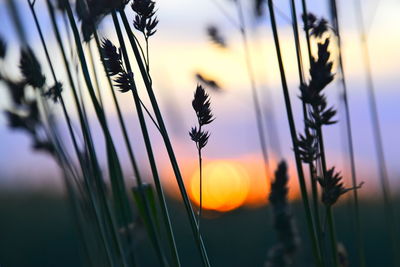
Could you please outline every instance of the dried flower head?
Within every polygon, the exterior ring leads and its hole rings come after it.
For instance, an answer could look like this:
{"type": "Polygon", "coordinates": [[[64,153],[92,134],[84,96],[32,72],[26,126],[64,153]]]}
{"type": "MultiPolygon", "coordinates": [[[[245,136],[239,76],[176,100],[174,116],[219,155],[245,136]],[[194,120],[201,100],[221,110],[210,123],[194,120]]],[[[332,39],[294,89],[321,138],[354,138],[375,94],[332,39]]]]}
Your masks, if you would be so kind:
{"type": "Polygon", "coordinates": [[[207,34],[212,42],[218,46],[222,48],[227,48],[226,42],[224,37],[221,34],[220,30],[215,25],[211,25],[206,28],[207,34]]]}
{"type": "Polygon", "coordinates": [[[41,124],[39,116],[39,111],[38,106],[36,101],[32,101],[30,102],[26,102],[25,106],[15,110],[9,110],[5,111],[8,122],[9,127],[13,129],[17,129],[24,130],[32,134],[36,131],[37,127],[41,124]]]}
{"type": "Polygon", "coordinates": [[[56,84],[49,88],[47,92],[44,93],[44,96],[52,99],[54,103],[57,103],[61,95],[63,88],[62,84],[60,82],[56,82],[56,84]]]}
{"type": "Polygon", "coordinates": [[[189,134],[192,140],[193,141],[197,144],[199,149],[201,149],[207,145],[208,141],[210,135],[208,131],[202,131],[198,129],[196,128],[198,127],[192,127],[191,132],[190,130],[189,134]]]}
{"type": "Polygon", "coordinates": [[[111,41],[107,39],[103,39],[101,47],[105,65],[107,70],[107,74],[111,77],[116,76],[114,79],[115,85],[122,93],[127,92],[131,90],[136,90],[134,79],[134,74],[131,72],[127,72],[124,67],[121,54],[117,50],[117,49],[111,41]]]}
{"type": "Polygon", "coordinates": [[[311,36],[318,38],[322,37],[324,33],[326,33],[329,29],[328,21],[323,18],[318,19],[314,14],[310,13],[306,14],[308,15],[302,15],[302,17],[304,25],[304,30],[306,30],[306,24],[307,26],[311,36]]]}
{"type": "Polygon", "coordinates": [[[124,93],[129,91],[133,89],[131,88],[135,88],[135,86],[133,74],[132,72],[128,72],[122,71],[114,80],[116,88],[117,87],[118,87],[120,92],[124,93]]]}
{"type": "Polygon", "coordinates": [[[102,44],[102,53],[104,58],[104,62],[108,73],[111,76],[117,75],[123,71],[122,57],[120,53],[117,50],[117,49],[112,43],[109,39],[103,39],[102,44]]]}
{"type": "Polygon", "coordinates": [[[155,10],[155,2],[150,0],[134,0],[131,6],[132,10],[136,13],[135,18],[133,22],[134,28],[141,32],[142,32],[146,39],[155,34],[157,30],[155,29],[159,21],[155,15],[156,11],[155,10]]]}
{"type": "Polygon", "coordinates": [[[312,108],[309,113],[310,116],[306,122],[309,127],[316,129],[321,126],[336,123],[333,118],[336,113],[335,109],[331,107],[329,109],[326,98],[323,92],[327,85],[333,81],[334,75],[332,72],[332,63],[330,60],[330,53],[328,49],[329,45],[329,38],[326,38],[324,42],[318,43],[318,60],[312,57],[310,69],[310,74],[311,78],[308,85],[303,83],[300,87],[302,101],[312,106],[312,108]]]}
{"type": "Polygon", "coordinates": [[[304,14],[303,12],[302,17],[304,26],[304,30],[306,30],[306,24],[308,27],[308,29],[311,29],[313,25],[314,25],[317,20],[316,16],[312,13],[304,14]]]}
{"type": "Polygon", "coordinates": [[[21,55],[20,64],[19,66],[26,83],[36,88],[41,88],[44,86],[46,79],[44,75],[42,73],[40,64],[35,56],[33,52],[30,48],[26,48],[21,50],[21,55]]]}
{"type": "Polygon", "coordinates": [[[297,232],[288,203],[288,184],[287,165],[283,160],[279,165],[275,173],[275,181],[271,183],[271,190],[269,198],[273,210],[274,222],[274,227],[278,237],[278,242],[275,246],[271,248],[268,254],[268,259],[265,265],[267,267],[276,267],[287,266],[291,264],[293,260],[293,256],[297,249],[299,242],[299,238],[297,232]]]}
{"type": "Polygon", "coordinates": [[[196,144],[198,149],[200,150],[205,147],[208,141],[209,136],[210,136],[209,132],[203,130],[201,127],[210,123],[214,120],[213,115],[211,112],[209,95],[205,92],[204,88],[200,85],[198,85],[195,92],[193,101],[192,102],[192,106],[196,113],[198,121],[198,127],[192,127],[189,133],[190,137],[196,144]]]}
{"type": "Polygon", "coordinates": [[[356,190],[360,188],[363,184],[364,183],[360,183],[357,187],[349,188],[344,188],[341,175],[335,171],[334,167],[326,171],[326,177],[322,178],[318,178],[318,180],[320,184],[323,189],[322,194],[322,202],[327,206],[331,206],[336,203],[340,196],[351,190],[356,190]]]}
{"type": "Polygon", "coordinates": [[[76,11],[78,18],[82,23],[81,28],[83,38],[85,42],[89,42],[91,39],[95,30],[103,18],[109,14],[112,10],[117,9],[123,9],[130,0],[76,0],[76,11]]]}
{"type": "Polygon", "coordinates": [[[216,91],[220,91],[221,89],[221,88],[218,82],[212,79],[208,78],[204,75],[200,73],[196,73],[195,76],[195,77],[198,81],[200,83],[204,86],[208,88],[212,89],[216,91]]]}
{"type": "Polygon", "coordinates": [[[320,127],[324,125],[329,125],[337,123],[337,121],[333,119],[336,114],[336,110],[332,107],[328,108],[327,104],[326,99],[323,95],[319,100],[318,105],[314,105],[314,109],[309,112],[309,117],[307,121],[306,122],[309,127],[314,129],[318,129],[320,127]]]}
{"type": "Polygon", "coordinates": [[[25,98],[25,88],[27,84],[24,80],[19,81],[15,81],[7,77],[0,77],[0,81],[1,80],[5,83],[10,95],[14,105],[20,105],[24,102],[25,98]]]}
{"type": "Polygon", "coordinates": [[[311,80],[309,85],[314,91],[320,92],[334,79],[334,75],[332,72],[332,68],[333,62],[329,61],[330,57],[330,53],[328,49],[329,45],[329,38],[326,38],[324,42],[318,43],[318,59],[316,60],[312,58],[310,69],[311,80]]]}
{"type": "Polygon", "coordinates": [[[328,21],[323,18],[321,18],[311,27],[311,31],[310,34],[315,37],[318,38],[322,37],[324,33],[328,31],[328,21]]]}
{"type": "Polygon", "coordinates": [[[301,160],[305,163],[311,163],[315,161],[319,156],[318,147],[318,143],[317,138],[316,136],[309,133],[305,133],[307,134],[304,136],[300,134],[298,140],[298,145],[299,153],[301,160]]]}
{"type": "Polygon", "coordinates": [[[209,95],[205,92],[204,88],[200,85],[198,85],[195,92],[193,101],[192,102],[192,106],[195,111],[198,118],[199,124],[201,126],[211,123],[214,120],[212,112],[211,112],[209,95]]]}

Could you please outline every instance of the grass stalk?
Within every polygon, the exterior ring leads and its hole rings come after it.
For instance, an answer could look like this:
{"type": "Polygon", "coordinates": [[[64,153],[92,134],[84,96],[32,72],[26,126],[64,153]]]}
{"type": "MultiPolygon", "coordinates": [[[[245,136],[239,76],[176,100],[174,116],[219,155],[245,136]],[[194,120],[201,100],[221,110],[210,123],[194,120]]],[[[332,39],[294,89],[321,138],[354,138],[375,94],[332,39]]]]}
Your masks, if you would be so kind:
{"type": "Polygon", "coordinates": [[[375,87],[373,79],[369,49],[362,10],[362,5],[360,1],[356,0],[355,5],[356,16],[360,35],[362,54],[365,70],[367,91],[370,109],[370,113],[373,129],[374,142],[375,146],[382,192],[383,192],[386,219],[388,224],[391,238],[394,261],[395,266],[400,266],[400,254],[399,256],[400,246],[398,236],[398,232],[396,229],[396,224],[389,181],[387,168],[384,153],[382,137],[377,104],[375,93],[375,87]]]}
{"type": "Polygon", "coordinates": [[[332,206],[328,206],[326,207],[327,213],[327,219],[329,231],[328,230],[329,234],[331,243],[332,255],[333,259],[333,263],[335,267],[339,267],[341,265],[339,264],[338,251],[337,242],[335,228],[334,219],[332,210],[332,206]]]}
{"type": "MultiPolygon", "coordinates": [[[[109,254],[116,253],[121,265],[125,266],[125,263],[122,249],[118,235],[116,232],[114,219],[112,217],[106,196],[104,185],[101,172],[90,134],[88,126],[81,108],[79,98],[70,68],[61,37],[56,21],[54,8],[49,0],[46,1],[50,15],[51,21],[58,45],[61,51],[64,64],[72,91],[81,124],[82,131],[90,159],[91,172],[93,170],[93,178],[89,181],[85,181],[85,183],[88,188],[91,204],[95,210],[96,218],[96,222],[101,232],[102,239],[109,254]],[[112,245],[110,246],[109,241],[109,238],[112,245]],[[95,185],[91,185],[94,181],[95,185]]],[[[116,256],[112,256],[113,260],[116,256]]]]}
{"type": "MultiPolygon", "coordinates": [[[[74,175],[74,171],[70,168],[66,168],[65,166],[73,166],[69,163],[67,161],[64,165],[64,160],[68,161],[67,157],[63,156],[63,160],[60,156],[57,161],[60,163],[60,167],[64,170],[69,169],[71,170],[71,174],[74,175]]],[[[32,3],[28,1],[28,3],[34,16],[36,25],[37,25],[39,32],[41,36],[41,40],[43,41],[43,36],[41,32],[39,24],[33,7],[33,3],[32,3]]],[[[107,258],[108,261],[111,266],[114,266],[107,245],[106,247],[106,242],[104,242],[104,247],[108,257],[107,258]]],[[[57,151],[61,155],[64,155],[60,146],[58,145],[60,144],[57,138],[54,140],[57,151]]],[[[15,24],[20,25],[18,13],[15,13],[14,19],[19,22],[15,24]]],[[[56,81],[54,70],[52,67],[52,71],[53,77],[56,81]]],[[[23,32],[20,33],[21,37],[26,40],[23,32]]],[[[46,55],[49,60],[48,53],[46,50],[46,55]]],[[[40,101],[42,95],[38,95],[40,101]]],[[[69,180],[65,180],[66,183],[69,184],[69,180]]],[[[104,236],[103,231],[101,235],[103,238],[104,236]]],[[[68,190],[69,194],[72,190],[68,190]]],[[[73,197],[71,194],[71,198],[73,199],[73,197]]],[[[45,48],[46,48],[44,43],[43,43],[45,48]]],[[[69,125],[71,125],[70,122],[69,125]]]]}
{"type": "MultiPolygon", "coordinates": [[[[308,25],[308,20],[305,20],[304,23],[305,32],[307,48],[308,56],[309,60],[309,64],[311,64],[312,60],[312,53],[310,37],[310,25],[308,25]]],[[[302,10],[303,14],[304,15],[308,14],[307,4],[306,0],[302,0],[301,2],[302,6],[302,10]]]]}
{"type": "Polygon", "coordinates": [[[237,9],[239,21],[239,28],[242,39],[242,41],[244,52],[247,71],[251,89],[253,102],[254,110],[256,117],[257,129],[259,141],[260,146],[263,158],[265,171],[266,175],[267,183],[269,183],[270,175],[270,166],[268,153],[266,141],[266,135],[264,130],[262,113],[261,106],[256,85],[255,76],[252,63],[248,38],[245,20],[241,0],[237,0],[235,3],[237,9]]]}
{"type": "Polygon", "coordinates": [[[99,80],[95,64],[93,53],[93,49],[91,45],[91,44],[90,40],[87,44],[88,46],[89,63],[92,70],[93,78],[95,85],[96,90],[98,99],[100,105],[103,109],[104,111],[104,107],[102,95],[100,88],[99,80]]]}
{"type": "MultiPolygon", "coordinates": [[[[115,94],[111,79],[106,73],[106,67],[104,61],[104,57],[102,53],[100,42],[96,29],[93,29],[93,32],[96,46],[102,62],[108,83],[109,88],[113,97],[114,104],[116,108],[117,112],[117,116],[120,124],[126,146],[128,151],[128,155],[132,166],[137,183],[141,185],[142,184],[142,180],[137,163],[135,157],[133,153],[132,146],[129,140],[128,133],[126,127],[118,101],[115,94]]],[[[128,225],[125,225],[124,227],[126,234],[126,240],[128,248],[128,255],[132,263],[136,261],[133,252],[133,237],[128,225]]],[[[101,95],[100,90],[98,93],[99,96],[101,95]]],[[[98,98],[101,102],[101,97],[98,98]]],[[[103,103],[102,106],[104,108],[103,103]]]]}
{"type": "MultiPolygon", "coordinates": [[[[313,162],[308,163],[309,170],[309,174],[311,182],[312,200],[313,204],[314,220],[315,224],[316,234],[320,248],[324,247],[323,246],[323,234],[320,214],[319,209],[319,205],[318,198],[319,200],[316,172],[313,162]]],[[[292,23],[296,51],[296,55],[298,70],[300,85],[305,84],[304,66],[303,65],[301,50],[300,39],[298,28],[296,5],[294,0],[290,0],[292,23]]],[[[308,121],[308,111],[306,103],[302,101],[303,116],[304,122],[308,121]]],[[[306,136],[310,135],[310,130],[306,123],[304,129],[306,136]]],[[[323,261],[324,259],[322,255],[322,248],[321,250],[321,260],[323,261]]]]}
{"type": "Polygon", "coordinates": [[[268,6],[270,13],[270,17],[273,33],[274,40],[278,61],[281,79],[282,86],[284,97],[286,109],[294,151],[296,164],[300,186],[303,204],[306,216],[308,230],[312,246],[313,255],[315,260],[316,265],[321,267],[323,266],[321,257],[321,253],[320,248],[316,234],[309,203],[306,185],[303,172],[301,160],[298,152],[296,131],[290,99],[288,89],[282,57],[281,53],[279,40],[276,23],[274,9],[272,0],[268,0],[268,6]]]}
{"type": "MultiPolygon", "coordinates": [[[[45,53],[46,59],[49,65],[52,75],[55,84],[58,84],[58,80],[56,76],[54,68],[50,58],[48,50],[39,21],[38,20],[36,12],[34,8],[34,4],[29,0],[27,0],[28,3],[35,22],[35,24],[45,53]]],[[[73,146],[77,155],[78,159],[80,159],[80,152],[79,148],[74,131],[73,130],[71,120],[66,108],[64,100],[62,95],[60,93],[60,101],[62,108],[63,113],[66,120],[67,126],[72,140],[73,146]]]]}
{"type": "MultiPolygon", "coordinates": [[[[344,66],[342,56],[342,51],[340,31],[337,10],[336,4],[336,0],[331,0],[331,4],[332,10],[331,9],[333,25],[337,34],[337,43],[339,52],[338,57],[339,61],[340,79],[343,91],[342,92],[342,99],[344,104],[345,112],[346,133],[347,141],[347,145],[349,150],[349,154],[351,173],[352,186],[356,188],[358,184],[357,180],[355,162],[353,139],[349,105],[348,101],[347,86],[345,76],[344,66]]],[[[361,221],[360,216],[358,194],[358,190],[353,190],[354,211],[355,229],[356,234],[359,264],[361,267],[365,267],[365,257],[361,221]]]]}
{"type": "MultiPolygon", "coordinates": [[[[331,243],[332,254],[333,262],[335,267],[339,267],[338,259],[337,240],[335,230],[333,213],[332,208],[332,206],[327,206],[326,208],[327,218],[326,218],[328,226],[329,235],[331,243]]],[[[320,159],[322,170],[323,178],[325,182],[327,178],[327,171],[326,156],[325,152],[323,135],[321,126],[318,126],[316,130],[318,138],[319,141],[318,141],[320,153],[320,159]]]]}
{"type": "MultiPolygon", "coordinates": [[[[168,240],[169,245],[174,264],[174,266],[180,266],[180,263],[176,245],[171,222],[168,211],[166,201],[156,163],[147,127],[142,108],[142,104],[139,96],[137,92],[136,88],[132,88],[132,92],[137,112],[148,157],[157,193],[159,200],[168,240]]],[[[122,31],[117,17],[116,12],[112,12],[112,16],[114,24],[116,30],[122,53],[126,67],[128,72],[132,72],[131,66],[129,58],[123,37],[122,31]]]]}
{"type": "MultiPolygon", "coordinates": [[[[202,215],[203,199],[203,176],[202,159],[202,155],[201,150],[202,149],[198,148],[198,152],[199,170],[199,195],[200,193],[199,205],[198,224],[198,232],[200,236],[200,224],[202,215]]],[[[199,128],[199,132],[201,132],[201,125],[199,128]]]]}
{"type": "Polygon", "coordinates": [[[169,138],[163,118],[155,96],[149,76],[137,45],[135,39],[124,10],[119,10],[124,26],[124,27],[128,37],[143,79],[149,98],[155,114],[156,119],[160,128],[160,132],[163,138],[170,160],[178,185],[183,199],[186,211],[188,215],[193,237],[196,241],[196,245],[201,255],[202,262],[204,266],[210,266],[206,250],[203,242],[201,236],[198,235],[198,228],[195,215],[189,198],[187,193],[179,167],[171,142],[169,138]]]}
{"type": "Polygon", "coordinates": [[[91,100],[95,110],[96,115],[104,134],[106,144],[108,161],[111,181],[117,216],[121,225],[128,226],[132,220],[132,213],[126,191],[121,168],[117,153],[109,130],[107,124],[105,114],[96,97],[93,86],[92,81],[90,76],[79,33],[70,5],[67,1],[66,5],[67,7],[67,13],[73,33],[81,64],[81,68],[83,73],[87,88],[89,92],[91,100]]]}

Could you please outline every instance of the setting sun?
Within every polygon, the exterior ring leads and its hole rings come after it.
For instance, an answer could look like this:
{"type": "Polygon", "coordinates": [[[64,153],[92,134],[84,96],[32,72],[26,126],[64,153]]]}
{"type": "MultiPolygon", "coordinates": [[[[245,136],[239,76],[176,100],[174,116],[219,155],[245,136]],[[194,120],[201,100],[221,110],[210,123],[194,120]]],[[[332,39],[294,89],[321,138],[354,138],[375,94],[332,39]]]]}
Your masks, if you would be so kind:
{"type": "MultiPolygon", "coordinates": [[[[234,164],[227,161],[215,161],[204,166],[203,173],[203,208],[206,209],[221,211],[228,211],[236,208],[242,205],[246,200],[250,187],[250,183],[248,174],[244,168],[237,164],[234,164]]],[[[190,194],[193,201],[198,205],[200,200],[199,191],[199,170],[197,169],[192,176],[190,182],[190,194]]]]}

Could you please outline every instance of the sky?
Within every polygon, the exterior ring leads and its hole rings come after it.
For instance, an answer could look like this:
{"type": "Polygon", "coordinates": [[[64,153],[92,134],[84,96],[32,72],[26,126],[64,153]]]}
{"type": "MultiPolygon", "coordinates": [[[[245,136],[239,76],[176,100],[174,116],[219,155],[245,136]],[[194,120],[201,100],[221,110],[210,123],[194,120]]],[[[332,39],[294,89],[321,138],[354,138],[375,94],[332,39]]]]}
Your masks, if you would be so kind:
{"type": "MultiPolygon", "coordinates": [[[[226,168],[236,168],[235,173],[246,173],[249,203],[252,195],[264,200],[269,188],[264,176],[249,82],[245,66],[243,47],[239,33],[218,7],[235,19],[238,15],[231,1],[221,0],[159,0],[157,13],[160,21],[156,35],[150,39],[150,62],[155,88],[187,185],[191,186],[197,174],[196,150],[188,135],[188,130],[197,123],[191,103],[197,82],[193,74],[200,72],[218,81],[222,88],[219,92],[210,91],[213,112],[216,119],[208,128],[212,134],[204,153],[204,164],[212,167],[215,162],[224,162],[226,168]],[[222,49],[210,43],[205,30],[208,25],[217,25],[227,40],[228,49],[222,49]]],[[[400,62],[400,32],[397,27],[400,23],[400,2],[393,0],[363,0],[363,11],[366,26],[386,159],[394,190],[399,189],[400,168],[398,162],[400,155],[400,142],[396,141],[400,128],[399,105],[400,93],[398,89],[400,62]]],[[[365,76],[353,0],[338,0],[342,35],[344,64],[346,72],[358,177],[366,182],[365,192],[379,191],[376,161],[365,81],[365,76]]],[[[268,16],[258,21],[252,19],[250,5],[245,5],[246,23],[249,34],[251,59],[256,73],[256,82],[264,113],[273,112],[275,118],[282,151],[281,157],[271,150],[272,144],[268,142],[273,170],[282,157],[287,160],[294,175],[293,155],[273,41],[268,16]]],[[[8,130],[4,117],[0,116],[0,186],[22,189],[43,188],[54,188],[60,185],[59,169],[47,155],[31,152],[29,139],[22,133],[8,130]]],[[[299,82],[291,26],[286,18],[290,16],[289,1],[275,1],[276,5],[280,39],[297,128],[301,130],[302,118],[298,86],[299,82]]],[[[330,103],[339,109],[338,116],[339,123],[324,129],[328,162],[329,166],[335,166],[342,171],[348,184],[349,163],[344,142],[343,106],[339,99],[341,88],[337,78],[326,90],[330,103]]],[[[17,40],[4,0],[0,5],[0,35],[6,38],[12,48],[5,65],[0,68],[11,75],[18,75],[18,57],[17,40]]],[[[147,163],[131,96],[126,94],[118,94],[128,127],[144,173],[149,174],[147,163]]],[[[128,179],[133,180],[110,93],[106,85],[102,92],[109,121],[128,179]]],[[[43,64],[44,72],[49,73],[32,17],[25,1],[19,0],[18,4],[27,30],[29,42],[43,64]]],[[[164,182],[172,193],[176,189],[161,139],[154,126],[149,126],[159,165],[163,170],[164,182]]],[[[62,64],[50,24],[44,1],[37,1],[36,7],[55,65],[62,64]]],[[[319,16],[329,17],[326,1],[314,0],[308,2],[309,10],[319,16]]],[[[100,26],[100,35],[116,42],[116,37],[110,22],[110,18],[106,18],[100,26]]],[[[8,108],[7,96],[0,84],[0,109],[8,108]]],[[[234,195],[244,185],[228,180],[234,195]]],[[[144,91],[143,85],[139,79],[139,91],[145,104],[150,106],[144,91]]],[[[69,143],[64,121],[60,118],[60,128],[69,143]]],[[[70,93],[65,92],[66,103],[73,111],[70,93]]],[[[99,147],[103,146],[102,137],[99,133],[95,140],[99,147]]],[[[94,132],[101,132],[98,124],[92,122],[94,132]]],[[[302,36],[303,55],[306,55],[306,45],[302,36]]],[[[67,83],[61,67],[58,74],[67,83]]],[[[99,60],[97,60],[97,71],[102,71],[99,60]]],[[[107,84],[103,77],[99,84],[107,84]]],[[[337,56],[337,51],[332,50],[333,57],[337,56]]],[[[131,19],[133,13],[127,12],[131,19]]],[[[59,108],[53,107],[59,113],[59,108]]]]}

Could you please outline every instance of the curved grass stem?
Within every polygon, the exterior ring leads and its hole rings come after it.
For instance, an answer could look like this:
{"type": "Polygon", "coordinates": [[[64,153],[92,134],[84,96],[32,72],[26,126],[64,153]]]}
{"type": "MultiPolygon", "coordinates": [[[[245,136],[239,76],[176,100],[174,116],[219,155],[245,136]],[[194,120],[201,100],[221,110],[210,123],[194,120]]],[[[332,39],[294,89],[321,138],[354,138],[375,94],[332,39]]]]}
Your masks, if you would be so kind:
{"type": "Polygon", "coordinates": [[[323,265],[322,263],[320,247],[316,236],[314,223],[313,223],[311,211],[309,203],[306,185],[303,172],[301,160],[298,152],[296,131],[292,109],[289,95],[285,72],[282,57],[279,40],[274,11],[273,4],[273,0],[268,0],[268,6],[270,13],[270,17],[276,51],[279,67],[282,87],[284,96],[285,104],[288,120],[294,151],[297,170],[302,198],[304,208],[306,216],[308,230],[312,246],[313,255],[315,260],[316,265],[322,267],[323,265]]]}
{"type": "Polygon", "coordinates": [[[124,27],[128,37],[138,65],[153,109],[155,114],[156,119],[160,128],[160,132],[163,138],[177,182],[182,196],[186,211],[188,215],[193,237],[196,241],[196,245],[201,255],[202,262],[204,266],[210,266],[206,250],[203,242],[201,236],[198,235],[198,228],[195,215],[189,198],[187,193],[180,170],[172,145],[157,101],[154,93],[149,75],[146,71],[146,68],[137,45],[135,41],[134,36],[124,10],[120,10],[119,12],[121,16],[124,27]]]}

